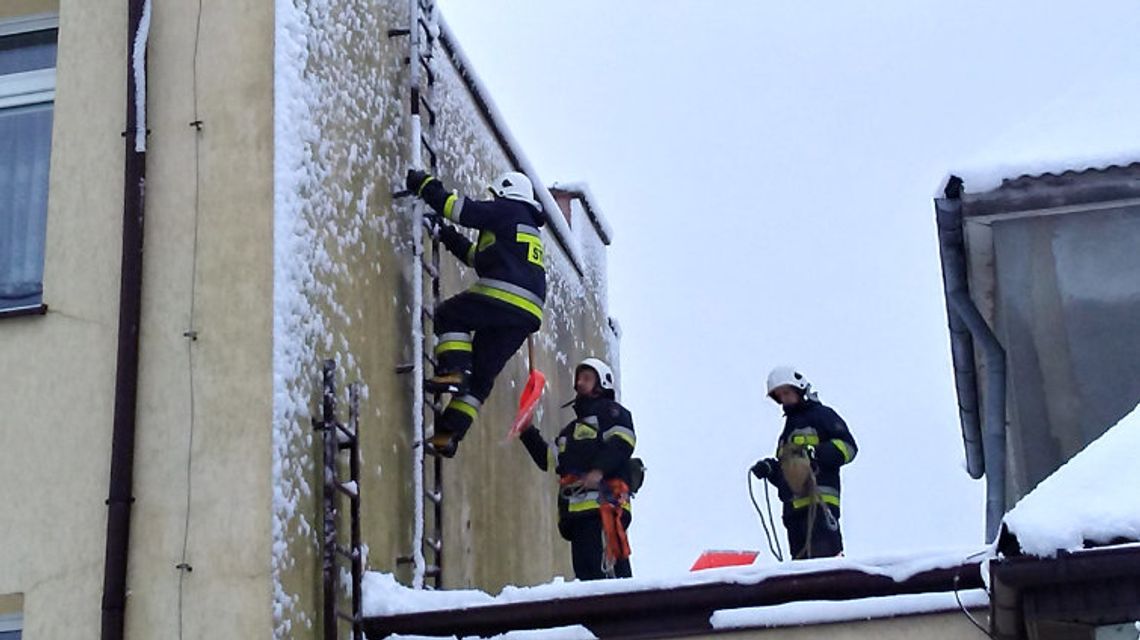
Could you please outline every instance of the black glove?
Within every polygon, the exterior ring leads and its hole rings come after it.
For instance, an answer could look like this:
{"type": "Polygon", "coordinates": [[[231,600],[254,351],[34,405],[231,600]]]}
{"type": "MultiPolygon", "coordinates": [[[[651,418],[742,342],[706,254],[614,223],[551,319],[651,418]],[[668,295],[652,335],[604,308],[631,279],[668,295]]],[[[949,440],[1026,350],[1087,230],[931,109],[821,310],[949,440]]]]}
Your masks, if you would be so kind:
{"type": "Polygon", "coordinates": [[[415,169],[409,169],[406,175],[406,179],[405,183],[407,190],[418,196],[426,181],[433,177],[426,172],[415,169]]]}
{"type": "Polygon", "coordinates": [[[442,223],[439,215],[438,215],[433,212],[426,212],[423,218],[425,227],[433,236],[440,233],[442,227],[448,227],[442,223]]]}
{"type": "Polygon", "coordinates": [[[779,462],[774,458],[767,458],[759,461],[752,466],[750,470],[755,477],[762,480],[766,480],[774,475],[779,468],[779,462]]]}

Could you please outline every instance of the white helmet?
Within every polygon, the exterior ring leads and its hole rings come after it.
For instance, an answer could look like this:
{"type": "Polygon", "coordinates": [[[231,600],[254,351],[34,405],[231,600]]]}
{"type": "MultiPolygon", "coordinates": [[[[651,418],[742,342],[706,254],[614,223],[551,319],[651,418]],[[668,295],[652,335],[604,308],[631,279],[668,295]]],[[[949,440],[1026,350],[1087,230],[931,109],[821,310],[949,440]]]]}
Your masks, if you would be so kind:
{"type": "Polygon", "coordinates": [[[599,387],[604,391],[614,392],[614,375],[611,368],[603,361],[597,358],[590,357],[580,362],[575,369],[575,374],[583,368],[590,368],[597,374],[599,387]]]}
{"type": "Polygon", "coordinates": [[[806,377],[793,366],[787,365],[775,367],[768,376],[767,381],[767,391],[769,396],[778,387],[787,385],[799,390],[806,396],[811,396],[811,383],[806,377]]]}
{"type": "Polygon", "coordinates": [[[529,204],[538,209],[542,208],[534,198],[533,186],[529,178],[524,173],[509,171],[498,176],[488,187],[492,194],[500,198],[511,199],[529,204]]]}

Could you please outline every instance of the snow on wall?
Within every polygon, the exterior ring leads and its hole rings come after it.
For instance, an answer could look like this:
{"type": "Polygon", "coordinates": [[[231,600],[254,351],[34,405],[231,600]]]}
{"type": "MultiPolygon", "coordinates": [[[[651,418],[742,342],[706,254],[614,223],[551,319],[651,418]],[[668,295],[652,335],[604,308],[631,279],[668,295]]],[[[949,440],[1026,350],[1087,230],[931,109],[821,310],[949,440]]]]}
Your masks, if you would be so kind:
{"type": "MultiPolygon", "coordinates": [[[[274,171],[273,517],[272,521],[275,637],[285,638],[314,625],[312,573],[321,525],[317,466],[319,458],[309,421],[318,399],[320,358],[334,357],[338,364],[338,386],[352,380],[367,380],[350,334],[376,340],[375,329],[348,328],[365,320],[359,303],[348,297],[382,272],[377,252],[399,260],[399,275],[387,271],[383,281],[401,289],[382,292],[399,317],[410,318],[411,231],[406,201],[389,203],[388,193],[401,189],[407,154],[405,105],[407,76],[402,54],[406,41],[382,39],[387,29],[407,24],[407,2],[352,3],[341,0],[275,0],[274,171]]],[[[447,186],[483,198],[488,180],[511,166],[475,106],[463,80],[439,50],[431,66],[438,80],[426,94],[439,118],[434,132],[424,127],[439,153],[440,175],[447,186]]],[[[604,298],[594,294],[604,281],[584,282],[562,248],[547,231],[548,318],[538,342],[563,365],[586,349],[586,336],[604,336],[604,298]]],[[[444,295],[455,294],[463,268],[444,258],[444,295]]],[[[407,521],[396,521],[390,536],[401,536],[407,521]]],[[[410,538],[398,552],[411,552],[410,538]]],[[[402,415],[386,423],[399,425],[402,415]]],[[[365,477],[361,493],[370,491],[365,477]]]]}
{"type": "MultiPolygon", "coordinates": [[[[298,565],[297,549],[315,550],[320,527],[320,510],[311,508],[320,487],[311,486],[317,462],[310,423],[311,409],[319,383],[319,359],[333,356],[342,374],[337,385],[361,378],[359,364],[344,329],[363,319],[358,307],[353,315],[338,294],[338,286],[351,285],[358,275],[346,265],[367,262],[368,238],[380,237],[396,245],[410,245],[398,219],[370,210],[375,190],[388,188],[388,182],[401,168],[389,159],[399,134],[400,106],[396,73],[386,73],[383,64],[359,64],[377,56],[375,42],[352,36],[356,33],[380,34],[396,17],[330,0],[276,0],[274,103],[274,197],[273,492],[273,609],[276,638],[292,637],[295,624],[312,628],[312,609],[290,585],[286,575],[298,565]],[[376,176],[377,169],[387,169],[387,175],[376,176]]],[[[363,385],[362,400],[368,399],[368,386],[363,385]]]]}
{"type": "Polygon", "coordinates": [[[1004,518],[1004,523],[1017,538],[1023,551],[1034,556],[1053,557],[1060,550],[1082,549],[1085,541],[1107,543],[1119,538],[1140,541],[1140,497],[1135,490],[1140,484],[1140,464],[1136,463],[1135,452],[1140,450],[1140,406],[1058,469],[1018,502],[1004,518]]]}

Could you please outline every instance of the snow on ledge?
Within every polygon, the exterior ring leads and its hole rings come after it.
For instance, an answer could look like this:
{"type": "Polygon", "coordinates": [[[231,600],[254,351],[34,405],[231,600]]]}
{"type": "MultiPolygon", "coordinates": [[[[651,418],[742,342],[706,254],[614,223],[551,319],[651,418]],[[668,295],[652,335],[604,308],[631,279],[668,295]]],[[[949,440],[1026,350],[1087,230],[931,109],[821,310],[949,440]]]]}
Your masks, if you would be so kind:
{"type": "Polygon", "coordinates": [[[1018,502],[1004,518],[1005,525],[1016,537],[1021,548],[1025,553],[1041,557],[1054,557],[1058,550],[1080,550],[1086,542],[1107,543],[1120,538],[1140,541],[1140,494],[1135,490],[1140,484],[1140,465],[1135,461],[1136,452],[1140,450],[1140,407],[1138,407],[1052,474],[1018,502]]]}
{"type": "Polygon", "coordinates": [[[496,596],[476,590],[434,591],[414,590],[400,585],[391,574],[371,572],[365,574],[363,584],[363,610],[366,617],[393,615],[438,610],[460,609],[525,602],[533,602],[629,592],[664,590],[680,587],[715,583],[756,584],[772,577],[840,570],[853,570],[903,581],[921,572],[960,566],[969,561],[992,556],[991,547],[943,550],[937,552],[882,555],[859,558],[836,558],[805,560],[772,564],[770,559],[760,558],[751,566],[714,569],[682,574],[667,578],[641,578],[594,581],[566,581],[559,576],[550,583],[531,587],[507,586],[496,596]]]}
{"type": "Polygon", "coordinates": [[[611,243],[614,236],[613,230],[607,219],[602,212],[597,200],[585,182],[556,182],[551,186],[551,190],[559,190],[580,195],[585,201],[587,211],[591,220],[603,242],[607,245],[611,243]]]}
{"type": "Polygon", "coordinates": [[[930,613],[956,611],[960,610],[959,601],[967,609],[989,607],[989,595],[982,589],[972,589],[959,592],[956,597],[954,593],[928,593],[857,599],[845,601],[804,601],[768,606],[715,611],[710,621],[714,629],[730,629],[797,626],[855,620],[864,620],[930,613]]]}

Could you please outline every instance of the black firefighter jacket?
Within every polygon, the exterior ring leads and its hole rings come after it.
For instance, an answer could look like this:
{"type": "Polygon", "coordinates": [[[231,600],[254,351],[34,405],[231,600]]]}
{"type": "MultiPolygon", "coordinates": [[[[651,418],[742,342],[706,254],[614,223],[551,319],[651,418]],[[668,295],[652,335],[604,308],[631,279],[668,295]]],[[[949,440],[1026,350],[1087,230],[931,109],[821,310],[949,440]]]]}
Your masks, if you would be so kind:
{"type": "MultiPolygon", "coordinates": [[[[544,471],[552,470],[561,477],[582,476],[594,468],[603,472],[603,485],[609,479],[620,479],[628,485],[630,481],[629,461],[637,442],[630,411],[617,402],[606,397],[588,398],[580,397],[572,404],[577,416],[559,432],[553,447],[546,442],[537,428],[532,425],[522,432],[520,438],[537,466],[544,471]]],[[[598,491],[590,491],[571,496],[559,494],[559,517],[561,522],[582,515],[596,515],[598,507],[598,491]]],[[[624,507],[629,511],[628,501],[624,507]]]]}
{"type": "Polygon", "coordinates": [[[517,311],[523,311],[534,317],[541,323],[546,292],[546,276],[544,264],[544,249],[539,228],[545,223],[541,213],[531,204],[502,197],[487,201],[471,200],[447,191],[438,179],[432,179],[421,189],[421,196],[435,211],[457,224],[479,230],[478,239],[473,243],[452,227],[443,224],[441,238],[447,248],[468,266],[473,266],[480,280],[468,290],[494,300],[517,311]]]}
{"type": "MultiPolygon", "coordinates": [[[[838,509],[840,505],[840,467],[853,459],[857,452],[856,443],[844,420],[832,409],[815,400],[807,399],[785,412],[786,421],[777,446],[777,457],[797,448],[813,447],[816,482],[822,501],[838,509]]],[[[795,498],[781,474],[777,473],[773,479],[786,513],[807,507],[810,503],[810,498],[795,498]]]]}

